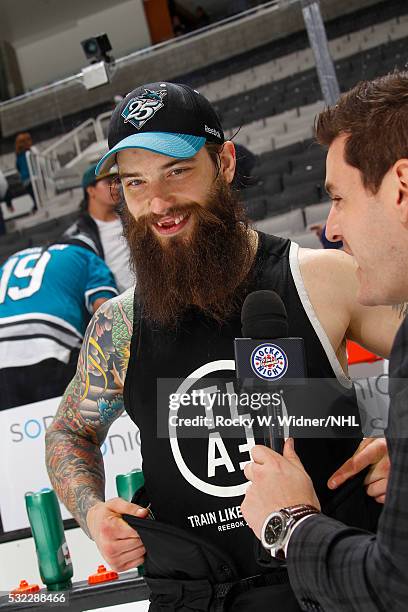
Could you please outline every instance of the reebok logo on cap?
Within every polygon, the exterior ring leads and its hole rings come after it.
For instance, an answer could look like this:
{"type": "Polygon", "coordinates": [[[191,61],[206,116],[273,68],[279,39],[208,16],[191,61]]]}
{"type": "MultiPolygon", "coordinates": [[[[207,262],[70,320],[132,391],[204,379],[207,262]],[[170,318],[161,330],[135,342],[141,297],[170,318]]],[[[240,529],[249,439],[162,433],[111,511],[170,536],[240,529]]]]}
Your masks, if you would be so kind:
{"type": "Polygon", "coordinates": [[[219,131],[213,128],[211,128],[206,125],[205,126],[205,132],[213,135],[221,139],[221,135],[219,131]]]}

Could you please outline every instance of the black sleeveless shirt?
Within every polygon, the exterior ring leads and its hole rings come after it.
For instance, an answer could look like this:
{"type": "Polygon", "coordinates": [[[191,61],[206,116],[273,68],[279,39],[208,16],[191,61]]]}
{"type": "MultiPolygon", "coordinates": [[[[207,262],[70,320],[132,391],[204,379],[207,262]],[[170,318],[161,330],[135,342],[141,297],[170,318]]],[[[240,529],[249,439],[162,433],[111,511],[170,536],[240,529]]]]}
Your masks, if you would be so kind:
{"type": "MultiPolygon", "coordinates": [[[[193,530],[194,534],[219,547],[233,558],[242,578],[263,572],[254,556],[254,536],[242,517],[239,508],[243,498],[246,480],[243,471],[245,463],[249,461],[250,435],[243,429],[241,439],[221,439],[216,430],[207,431],[203,426],[204,437],[170,439],[158,436],[158,413],[169,415],[168,394],[158,393],[158,379],[179,379],[170,384],[170,391],[175,392],[181,387],[189,390],[188,377],[201,381],[195,388],[209,388],[217,378],[219,385],[230,390],[234,380],[234,338],[241,336],[240,312],[221,325],[194,308],[188,310],[175,330],[166,330],[145,319],[136,298],[134,324],[124,393],[125,409],[140,430],[146,494],[156,520],[193,530]]],[[[313,312],[302,284],[297,264],[297,246],[287,240],[259,233],[259,244],[248,291],[267,289],[277,291],[284,303],[288,314],[289,336],[304,338],[309,378],[327,378],[327,392],[333,403],[340,398],[346,405],[345,413],[358,416],[357,402],[351,384],[342,372],[331,347],[313,312]]],[[[353,454],[362,437],[358,429],[356,437],[295,439],[296,450],[312,479],[323,510],[348,524],[369,529],[374,527],[378,515],[377,504],[367,497],[360,478],[355,486],[349,482],[347,495],[330,491],[326,484],[328,477],[353,454]]],[[[194,415],[203,414],[203,407],[195,409],[194,415]]]]}

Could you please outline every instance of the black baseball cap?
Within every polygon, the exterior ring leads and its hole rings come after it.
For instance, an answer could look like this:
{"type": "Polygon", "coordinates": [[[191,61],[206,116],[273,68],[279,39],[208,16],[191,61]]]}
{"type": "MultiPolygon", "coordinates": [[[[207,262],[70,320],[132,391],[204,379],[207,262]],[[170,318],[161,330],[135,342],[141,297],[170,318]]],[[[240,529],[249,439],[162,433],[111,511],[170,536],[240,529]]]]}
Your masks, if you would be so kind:
{"type": "Polygon", "coordinates": [[[109,128],[108,141],[109,150],[101,159],[96,167],[95,174],[107,172],[116,162],[116,154],[121,150],[139,148],[181,159],[193,157],[207,142],[221,144],[225,141],[224,134],[218,116],[209,101],[197,91],[186,85],[166,82],[158,82],[144,85],[135,89],[126,96],[115,109],[112,115],[109,128]]]}

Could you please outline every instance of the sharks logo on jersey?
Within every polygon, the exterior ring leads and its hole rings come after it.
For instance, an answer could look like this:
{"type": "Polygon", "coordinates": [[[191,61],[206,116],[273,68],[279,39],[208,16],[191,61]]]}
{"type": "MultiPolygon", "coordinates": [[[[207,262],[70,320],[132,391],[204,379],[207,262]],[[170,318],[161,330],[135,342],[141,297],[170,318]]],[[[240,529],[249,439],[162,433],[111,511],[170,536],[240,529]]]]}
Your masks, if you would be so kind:
{"type": "Polygon", "coordinates": [[[135,128],[140,129],[154,116],[157,111],[164,107],[163,99],[167,94],[166,90],[152,91],[154,90],[145,89],[143,94],[130,100],[122,112],[122,115],[125,123],[131,123],[135,128]]]}

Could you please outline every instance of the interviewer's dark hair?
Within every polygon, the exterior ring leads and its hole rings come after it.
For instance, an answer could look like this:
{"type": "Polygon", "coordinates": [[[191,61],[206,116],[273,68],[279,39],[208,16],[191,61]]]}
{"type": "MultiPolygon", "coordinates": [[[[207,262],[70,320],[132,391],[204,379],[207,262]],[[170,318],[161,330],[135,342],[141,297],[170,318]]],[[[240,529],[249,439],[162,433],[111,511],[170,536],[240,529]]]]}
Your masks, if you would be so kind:
{"type": "Polygon", "coordinates": [[[385,175],[398,159],[408,158],[408,72],[404,71],[396,72],[368,81],[361,82],[351,90],[340,97],[338,104],[327,109],[318,115],[315,122],[316,140],[322,145],[329,146],[340,134],[350,134],[345,145],[344,156],[347,163],[361,171],[364,186],[377,194],[385,175]]]}

